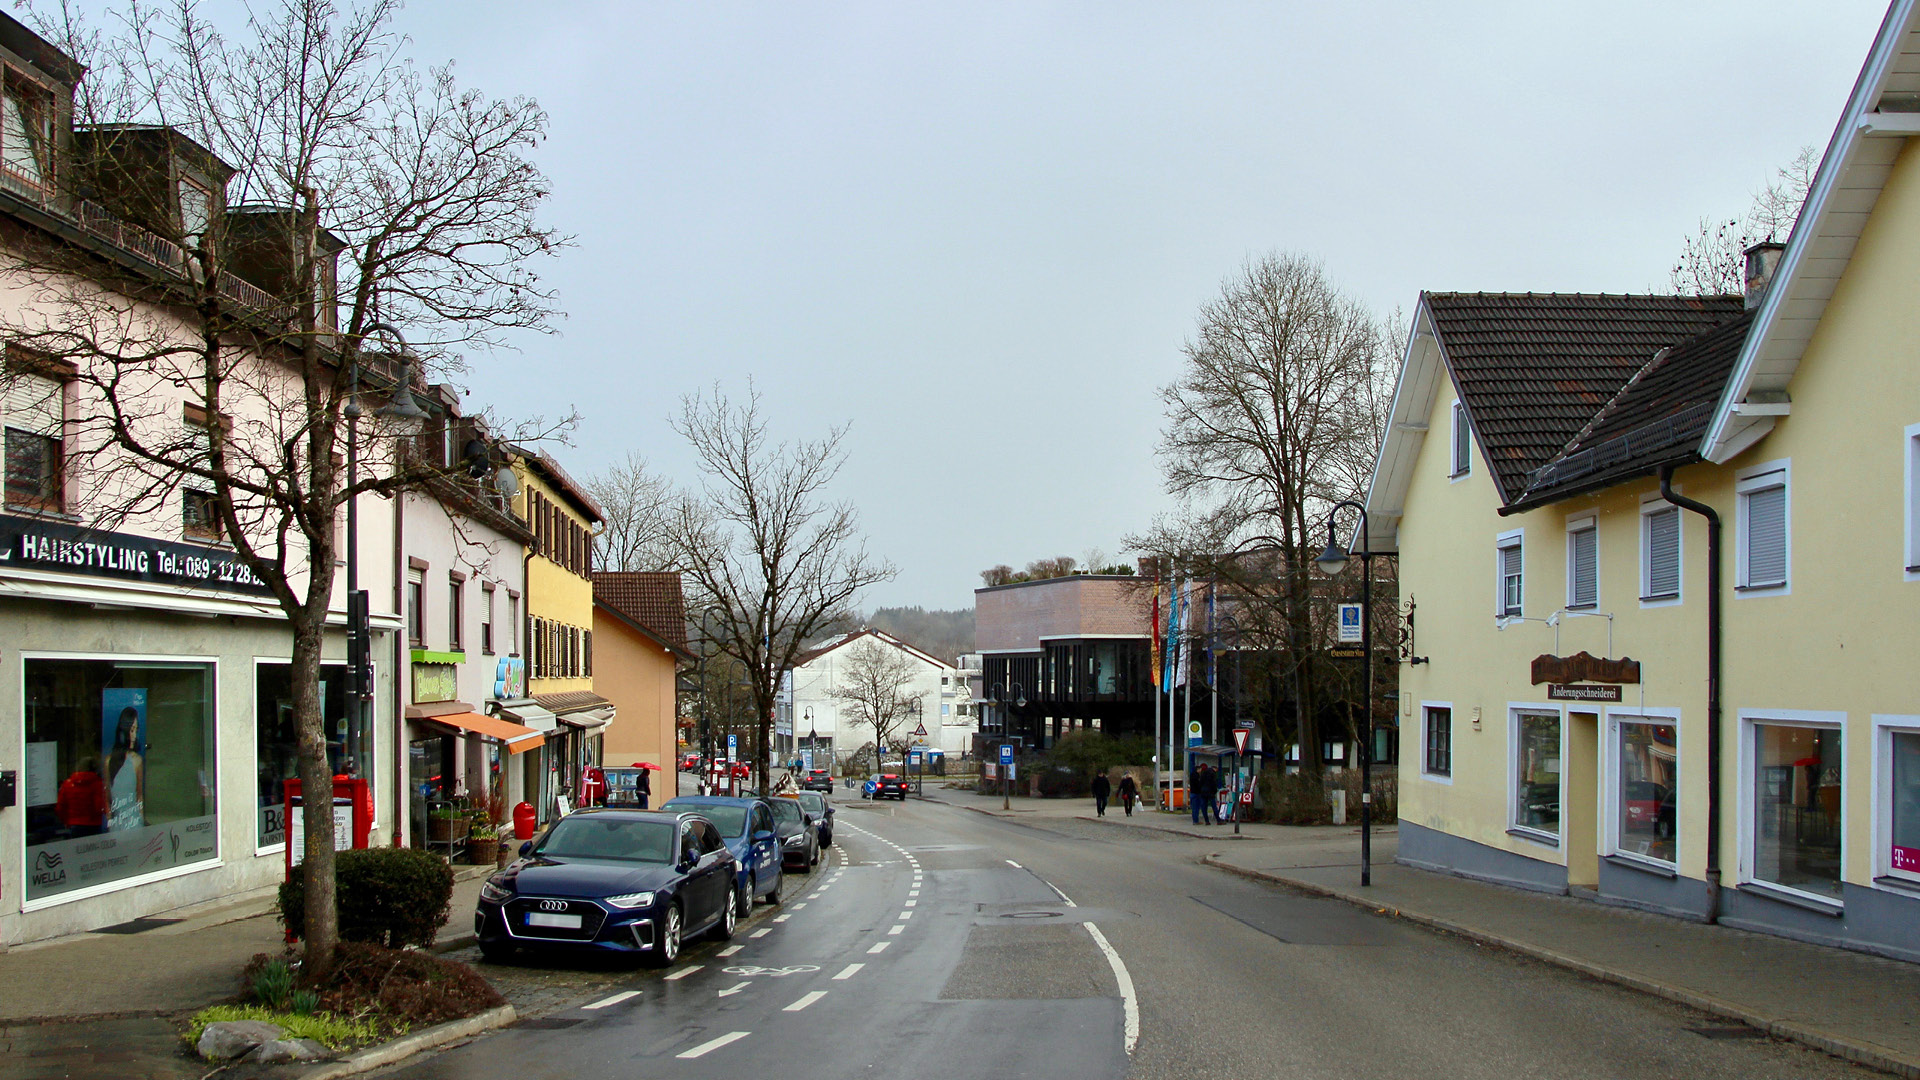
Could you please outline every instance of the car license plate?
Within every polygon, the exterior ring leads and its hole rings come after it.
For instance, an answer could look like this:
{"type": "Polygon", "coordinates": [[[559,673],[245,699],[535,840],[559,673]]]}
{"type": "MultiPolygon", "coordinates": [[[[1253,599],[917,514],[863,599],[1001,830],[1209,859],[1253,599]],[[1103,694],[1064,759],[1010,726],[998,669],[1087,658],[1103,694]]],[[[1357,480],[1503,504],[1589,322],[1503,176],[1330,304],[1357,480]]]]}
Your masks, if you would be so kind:
{"type": "Polygon", "coordinates": [[[532,912],[527,915],[527,925],[532,926],[538,926],[555,928],[578,929],[582,927],[582,916],[575,914],[555,914],[540,912],[532,912]]]}

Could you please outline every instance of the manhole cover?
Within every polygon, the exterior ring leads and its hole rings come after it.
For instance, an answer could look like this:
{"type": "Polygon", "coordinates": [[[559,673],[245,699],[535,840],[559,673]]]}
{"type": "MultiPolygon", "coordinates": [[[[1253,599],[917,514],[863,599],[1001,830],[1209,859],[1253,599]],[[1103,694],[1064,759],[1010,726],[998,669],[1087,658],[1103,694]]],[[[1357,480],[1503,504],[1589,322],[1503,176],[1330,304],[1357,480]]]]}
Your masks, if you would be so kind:
{"type": "Polygon", "coordinates": [[[1026,912],[1015,912],[1003,914],[1002,918],[1025,919],[1039,919],[1059,917],[1062,913],[1049,911],[1028,911],[1026,912]]]}

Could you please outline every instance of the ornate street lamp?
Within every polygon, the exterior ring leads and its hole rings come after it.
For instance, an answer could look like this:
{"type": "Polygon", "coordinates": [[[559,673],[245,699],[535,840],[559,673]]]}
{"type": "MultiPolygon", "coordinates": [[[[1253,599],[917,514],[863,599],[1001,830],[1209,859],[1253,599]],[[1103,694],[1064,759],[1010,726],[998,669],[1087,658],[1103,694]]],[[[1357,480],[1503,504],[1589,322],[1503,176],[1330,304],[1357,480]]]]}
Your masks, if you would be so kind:
{"type": "MultiPolygon", "coordinates": [[[[1329,577],[1337,576],[1347,565],[1352,554],[1362,559],[1362,600],[1363,702],[1360,730],[1360,757],[1362,777],[1361,820],[1361,886],[1370,886],[1370,836],[1373,682],[1371,561],[1372,557],[1366,509],[1361,503],[1343,499],[1331,507],[1327,519],[1329,543],[1314,564],[1329,577]],[[1347,508],[1355,510],[1359,515],[1362,550],[1350,553],[1338,542],[1335,519],[1339,511],[1347,508]]],[[[1301,759],[1304,764],[1306,758],[1303,750],[1301,759]]]]}

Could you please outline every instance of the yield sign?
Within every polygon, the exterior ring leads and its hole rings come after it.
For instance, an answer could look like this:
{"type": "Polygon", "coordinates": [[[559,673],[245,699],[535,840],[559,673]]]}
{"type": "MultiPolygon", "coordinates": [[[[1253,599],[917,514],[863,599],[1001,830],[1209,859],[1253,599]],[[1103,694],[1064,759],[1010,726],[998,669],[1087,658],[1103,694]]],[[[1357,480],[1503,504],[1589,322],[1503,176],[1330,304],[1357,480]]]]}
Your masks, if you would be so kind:
{"type": "Polygon", "coordinates": [[[1237,754],[1246,754],[1251,730],[1237,727],[1233,732],[1237,754]]]}
{"type": "Polygon", "coordinates": [[[913,736],[923,738],[927,736],[928,732],[924,723],[920,723],[912,733],[913,736]]]}

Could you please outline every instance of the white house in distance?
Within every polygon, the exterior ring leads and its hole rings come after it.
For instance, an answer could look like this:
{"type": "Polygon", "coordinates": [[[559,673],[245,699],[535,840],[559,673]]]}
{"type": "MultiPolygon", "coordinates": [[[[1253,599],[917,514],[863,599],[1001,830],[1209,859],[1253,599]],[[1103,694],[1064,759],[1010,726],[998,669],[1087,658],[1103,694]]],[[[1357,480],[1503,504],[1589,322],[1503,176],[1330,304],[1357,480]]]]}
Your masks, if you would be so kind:
{"type": "Polygon", "coordinates": [[[795,665],[784,673],[775,712],[776,750],[783,761],[814,752],[815,768],[828,754],[841,763],[874,739],[872,729],[854,719],[859,712],[854,703],[836,696],[835,691],[846,686],[850,670],[850,647],[866,639],[898,650],[916,665],[916,674],[901,692],[919,697],[920,711],[889,732],[890,739],[903,742],[922,723],[928,731],[926,745],[957,757],[970,746],[973,717],[965,674],[930,654],[881,631],[864,629],[830,638],[799,656],[795,665]]]}

